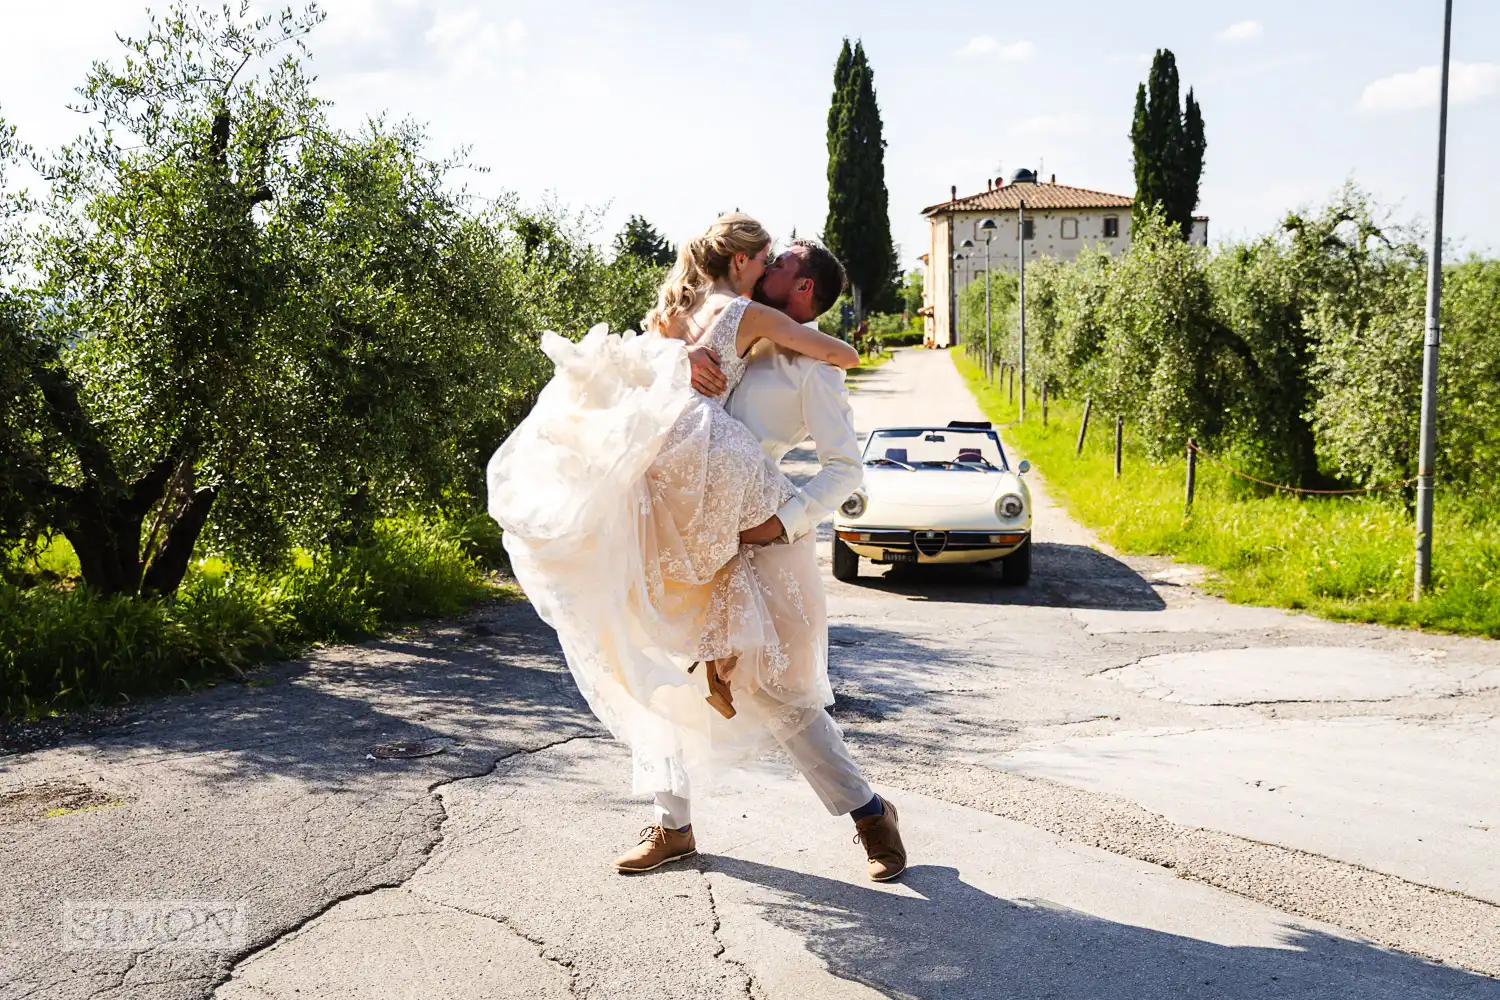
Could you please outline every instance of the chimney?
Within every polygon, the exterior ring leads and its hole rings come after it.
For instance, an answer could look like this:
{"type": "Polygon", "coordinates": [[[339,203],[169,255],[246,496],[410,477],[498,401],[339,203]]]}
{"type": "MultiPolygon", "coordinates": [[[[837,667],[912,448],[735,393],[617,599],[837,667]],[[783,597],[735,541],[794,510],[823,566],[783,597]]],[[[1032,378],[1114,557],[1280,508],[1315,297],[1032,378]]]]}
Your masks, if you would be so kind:
{"type": "Polygon", "coordinates": [[[957,201],[957,190],[956,185],[952,185],[950,189],[951,195],[951,201],[957,201]]]}
{"type": "Polygon", "coordinates": [[[1055,173],[1051,175],[1051,180],[1050,182],[1055,185],[1057,183],[1056,181],[1056,177],[1055,173]]]}
{"type": "Polygon", "coordinates": [[[993,191],[993,181],[987,178],[987,191],[993,191]]]}

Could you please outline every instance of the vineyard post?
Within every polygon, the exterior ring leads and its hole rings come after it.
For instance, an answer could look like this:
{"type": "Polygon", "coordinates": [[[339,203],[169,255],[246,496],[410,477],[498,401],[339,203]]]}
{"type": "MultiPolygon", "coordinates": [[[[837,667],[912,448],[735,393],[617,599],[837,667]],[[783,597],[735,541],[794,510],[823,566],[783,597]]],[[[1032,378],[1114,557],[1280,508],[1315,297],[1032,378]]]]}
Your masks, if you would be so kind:
{"type": "Polygon", "coordinates": [[[1114,450],[1114,468],[1115,478],[1121,478],[1122,472],[1123,430],[1123,415],[1117,415],[1115,427],[1114,450]]]}
{"type": "Polygon", "coordinates": [[[1048,393],[1046,380],[1043,380],[1041,387],[1040,397],[1042,420],[1042,424],[1045,428],[1048,423],[1048,393]]]}
{"type": "Polygon", "coordinates": [[[1084,410],[1076,447],[1075,457],[1081,456],[1088,428],[1092,405],[1091,398],[1086,398],[1084,410]]]}
{"type": "Polygon", "coordinates": [[[1185,494],[1185,507],[1187,511],[1191,512],[1195,494],[1197,461],[1197,447],[1195,439],[1190,437],[1187,442],[1186,455],[1187,468],[1185,494]]]}
{"type": "Polygon", "coordinates": [[[1438,145],[1434,221],[1428,271],[1417,492],[1415,573],[1413,597],[1419,600],[1431,584],[1431,571],[1437,404],[1437,374],[1440,337],[1440,305],[1442,286],[1442,244],[1452,8],[1452,0],[1446,0],[1439,110],[1438,145]]]}

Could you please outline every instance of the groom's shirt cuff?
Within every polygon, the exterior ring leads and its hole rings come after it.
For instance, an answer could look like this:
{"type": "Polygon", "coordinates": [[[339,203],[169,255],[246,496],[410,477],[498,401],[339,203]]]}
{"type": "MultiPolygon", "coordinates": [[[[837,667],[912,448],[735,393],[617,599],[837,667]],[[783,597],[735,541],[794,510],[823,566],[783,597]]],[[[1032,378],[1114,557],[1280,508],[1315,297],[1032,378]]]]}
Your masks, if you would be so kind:
{"type": "Polygon", "coordinates": [[[862,455],[854,429],[844,373],[830,364],[806,365],[800,395],[805,426],[816,447],[821,469],[777,512],[789,540],[794,541],[813,529],[828,514],[847,499],[863,482],[862,455]]]}

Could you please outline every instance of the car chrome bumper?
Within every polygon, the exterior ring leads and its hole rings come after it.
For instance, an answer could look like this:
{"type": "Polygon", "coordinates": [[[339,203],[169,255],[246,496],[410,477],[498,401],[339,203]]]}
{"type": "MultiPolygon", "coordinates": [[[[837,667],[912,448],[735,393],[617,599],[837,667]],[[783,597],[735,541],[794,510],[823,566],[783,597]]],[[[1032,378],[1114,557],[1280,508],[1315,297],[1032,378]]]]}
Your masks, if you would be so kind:
{"type": "Polygon", "coordinates": [[[924,529],[863,528],[856,530],[839,528],[836,532],[838,537],[859,555],[878,563],[911,563],[932,564],[985,562],[1001,558],[1014,552],[1026,541],[1030,533],[1027,529],[941,531],[924,529]]]}

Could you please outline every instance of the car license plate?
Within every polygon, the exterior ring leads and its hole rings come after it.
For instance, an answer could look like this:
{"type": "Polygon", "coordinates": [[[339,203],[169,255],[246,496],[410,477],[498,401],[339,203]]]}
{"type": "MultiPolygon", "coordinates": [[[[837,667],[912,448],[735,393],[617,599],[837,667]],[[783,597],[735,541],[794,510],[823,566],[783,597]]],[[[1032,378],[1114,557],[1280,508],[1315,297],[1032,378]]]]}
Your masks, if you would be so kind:
{"type": "Polygon", "coordinates": [[[885,550],[881,558],[877,562],[890,564],[899,563],[915,563],[918,561],[916,552],[908,550],[885,550]]]}

